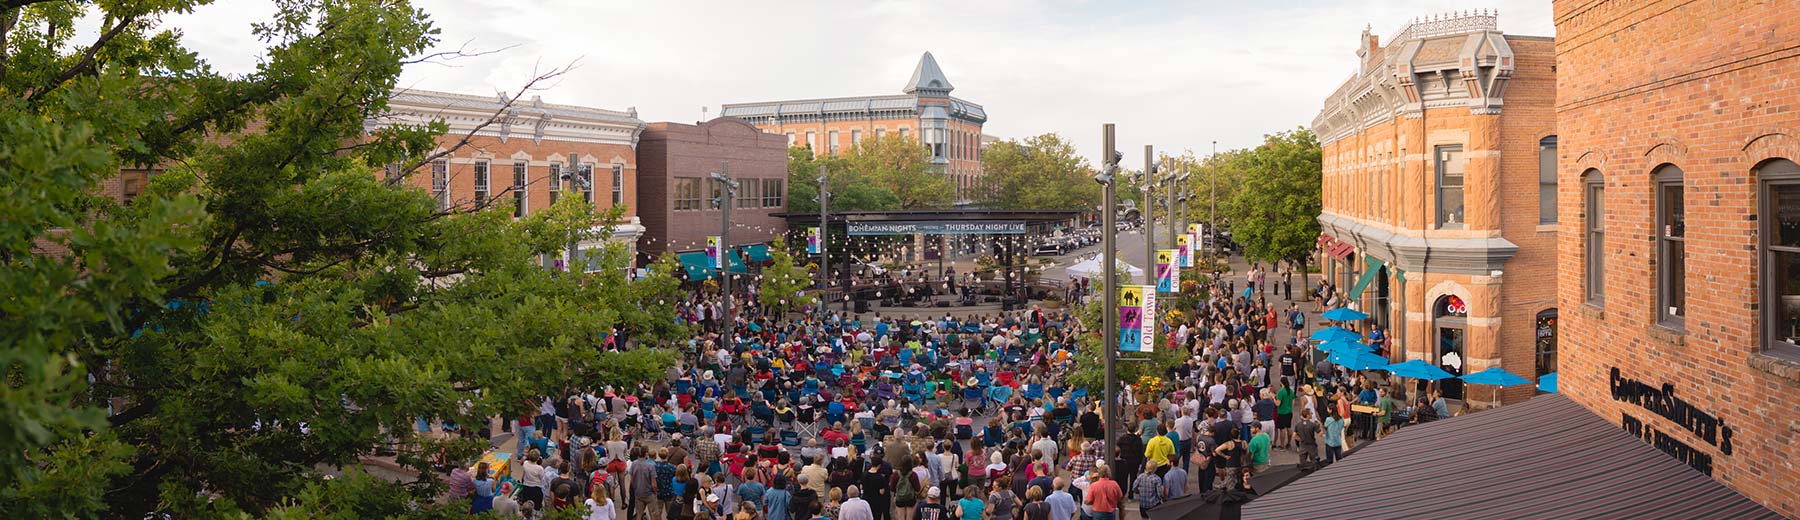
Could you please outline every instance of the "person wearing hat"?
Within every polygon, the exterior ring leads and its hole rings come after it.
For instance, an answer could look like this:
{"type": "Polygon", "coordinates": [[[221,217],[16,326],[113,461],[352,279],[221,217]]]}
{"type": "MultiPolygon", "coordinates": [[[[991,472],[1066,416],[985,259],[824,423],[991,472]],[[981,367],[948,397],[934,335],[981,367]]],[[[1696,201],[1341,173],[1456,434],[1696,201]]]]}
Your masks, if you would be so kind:
{"type": "Polygon", "coordinates": [[[932,486],[927,491],[926,495],[927,499],[918,505],[913,519],[908,519],[904,518],[899,520],[949,520],[945,517],[946,511],[941,502],[942,496],[941,489],[937,486],[932,486]]]}

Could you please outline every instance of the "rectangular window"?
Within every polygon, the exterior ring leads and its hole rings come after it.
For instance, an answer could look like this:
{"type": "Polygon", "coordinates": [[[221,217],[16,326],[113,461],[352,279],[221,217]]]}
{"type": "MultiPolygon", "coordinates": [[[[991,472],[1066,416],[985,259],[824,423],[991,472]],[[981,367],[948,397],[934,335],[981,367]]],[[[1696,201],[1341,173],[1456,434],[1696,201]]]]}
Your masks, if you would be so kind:
{"type": "Polygon", "coordinates": [[[157,172],[150,170],[126,170],[121,172],[120,184],[121,188],[121,201],[128,205],[137,197],[141,195],[147,187],[148,180],[157,172]]]}
{"type": "Polygon", "coordinates": [[[1593,305],[1600,306],[1604,304],[1604,237],[1604,185],[1598,173],[1593,173],[1585,186],[1586,204],[1584,222],[1586,229],[1585,243],[1586,300],[1593,305]]]}
{"type": "Polygon", "coordinates": [[[1461,145],[1450,145],[1436,147],[1437,202],[1437,228],[1461,228],[1464,224],[1464,163],[1461,145]]]}
{"type": "Polygon", "coordinates": [[[784,179],[766,179],[762,181],[762,206],[766,208],[783,208],[784,188],[784,179]]]}
{"type": "Polygon", "coordinates": [[[690,177],[676,177],[673,183],[673,209],[677,211],[692,211],[701,209],[701,183],[702,179],[690,177]]]}
{"type": "Polygon", "coordinates": [[[1674,166],[1667,166],[1658,174],[1657,227],[1659,264],[1658,269],[1658,320],[1669,327],[1682,328],[1685,311],[1685,254],[1684,250],[1685,218],[1684,195],[1682,172],[1674,166]]]}
{"type": "Polygon", "coordinates": [[[735,207],[741,209],[756,208],[760,202],[759,179],[738,179],[739,185],[734,197],[736,201],[735,207]]]}
{"type": "Polygon", "coordinates": [[[898,129],[898,133],[899,137],[904,138],[908,137],[909,133],[909,129],[905,127],[901,127],[903,128],[898,129]]]}
{"type": "Polygon", "coordinates": [[[816,137],[816,133],[810,131],[805,134],[806,140],[806,146],[816,152],[820,149],[816,137]]]}
{"type": "Polygon", "coordinates": [[[839,151],[839,138],[838,131],[832,130],[827,133],[828,147],[831,154],[836,155],[839,151]]]}
{"type": "Polygon", "coordinates": [[[1763,266],[1759,286],[1763,288],[1764,327],[1767,338],[1765,352],[1793,360],[1800,359],[1800,165],[1788,160],[1776,159],[1759,167],[1752,177],[1763,179],[1760,221],[1763,253],[1763,266]]]}
{"type": "Polygon", "coordinates": [[[859,129],[853,129],[851,132],[851,146],[856,147],[860,145],[862,140],[862,131],[859,129]]]}
{"type": "Polygon", "coordinates": [[[1557,222],[1557,136],[1550,136],[1540,140],[1539,157],[1539,188],[1540,224],[1553,224],[1557,222]]]}
{"type": "Polygon", "coordinates": [[[593,174],[594,164],[585,163],[580,165],[579,174],[582,182],[577,184],[581,191],[585,202],[591,205],[594,201],[593,194],[593,174]]]}
{"type": "Polygon", "coordinates": [[[485,160],[480,160],[475,163],[475,189],[474,200],[478,205],[486,201],[489,194],[490,180],[489,162],[485,160]]]}
{"type": "Polygon", "coordinates": [[[708,200],[710,209],[722,209],[724,204],[732,202],[725,199],[725,191],[723,182],[717,179],[711,179],[707,179],[708,189],[708,200]]]}
{"type": "Polygon", "coordinates": [[[551,162],[549,165],[548,183],[550,203],[554,205],[560,198],[563,181],[561,177],[562,173],[562,164],[558,162],[551,162]]]}
{"type": "Polygon", "coordinates": [[[513,188],[515,206],[514,217],[517,218],[526,216],[528,211],[528,164],[524,161],[515,161],[513,167],[513,188]]]}
{"type": "Polygon", "coordinates": [[[623,165],[613,165],[611,187],[612,185],[612,203],[616,206],[625,204],[624,191],[624,180],[623,165]]]}
{"type": "Polygon", "coordinates": [[[886,132],[885,128],[879,128],[875,129],[875,138],[877,139],[885,138],[886,132]]]}
{"type": "Polygon", "coordinates": [[[796,138],[796,134],[793,132],[787,132],[786,134],[788,146],[792,147],[797,145],[796,138]]]}
{"type": "Polygon", "coordinates": [[[445,159],[434,160],[431,166],[431,178],[432,194],[437,203],[437,208],[440,212],[449,208],[448,164],[445,159]]]}

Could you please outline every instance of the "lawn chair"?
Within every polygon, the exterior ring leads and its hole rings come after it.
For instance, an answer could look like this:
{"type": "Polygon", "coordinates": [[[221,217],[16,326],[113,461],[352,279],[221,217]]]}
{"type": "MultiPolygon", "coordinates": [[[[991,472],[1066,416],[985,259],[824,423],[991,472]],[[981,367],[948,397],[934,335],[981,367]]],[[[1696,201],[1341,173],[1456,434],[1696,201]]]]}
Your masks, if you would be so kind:
{"type": "Polygon", "coordinates": [[[763,401],[759,401],[751,405],[751,413],[753,418],[766,426],[772,426],[774,422],[774,411],[763,401]]]}
{"type": "Polygon", "coordinates": [[[797,431],[791,430],[782,430],[780,436],[780,441],[783,446],[791,448],[798,448],[801,444],[801,435],[797,431]]]}
{"type": "Polygon", "coordinates": [[[1045,394],[1043,386],[1039,384],[1030,384],[1023,387],[1022,397],[1028,400],[1039,400],[1043,398],[1045,394]]]}
{"type": "Polygon", "coordinates": [[[984,397],[980,388],[974,387],[966,387],[962,389],[963,399],[963,406],[965,410],[974,411],[985,411],[985,404],[983,401],[984,397]]]}
{"type": "Polygon", "coordinates": [[[846,415],[846,406],[840,401],[834,400],[829,402],[826,409],[826,418],[829,423],[835,424],[844,422],[846,415]]]}
{"type": "Polygon", "coordinates": [[[799,433],[808,437],[817,437],[819,431],[817,422],[818,416],[816,408],[809,404],[804,404],[796,408],[796,415],[794,427],[799,433]]]}

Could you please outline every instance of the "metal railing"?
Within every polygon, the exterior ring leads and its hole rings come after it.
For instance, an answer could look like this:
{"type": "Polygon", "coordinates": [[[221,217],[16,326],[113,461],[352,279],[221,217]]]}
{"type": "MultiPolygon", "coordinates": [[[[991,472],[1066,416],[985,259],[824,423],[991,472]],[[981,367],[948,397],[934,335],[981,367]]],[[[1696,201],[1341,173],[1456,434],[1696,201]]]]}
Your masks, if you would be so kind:
{"type": "Polygon", "coordinates": [[[1455,12],[1414,19],[1411,23],[1403,27],[1382,44],[1394,44],[1411,39],[1421,39],[1442,36],[1487,31],[1497,31],[1497,23],[1498,11],[1485,10],[1455,12]]]}

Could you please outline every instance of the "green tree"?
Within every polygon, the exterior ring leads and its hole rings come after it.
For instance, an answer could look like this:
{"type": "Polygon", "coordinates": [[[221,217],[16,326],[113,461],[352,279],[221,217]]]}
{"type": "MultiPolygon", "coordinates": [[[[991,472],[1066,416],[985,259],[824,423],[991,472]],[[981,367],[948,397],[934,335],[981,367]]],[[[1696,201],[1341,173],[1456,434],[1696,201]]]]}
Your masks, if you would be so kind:
{"type": "Polygon", "coordinates": [[[992,144],[983,151],[982,158],[984,175],[998,187],[994,203],[1000,207],[1014,209],[1091,210],[1099,204],[1101,187],[1091,179],[1092,167],[1075,152],[1072,144],[1056,134],[1050,133],[1032,137],[1023,141],[1009,140],[992,144]]]}
{"type": "Polygon", "coordinates": [[[761,304],[780,313],[786,313],[792,309],[812,304],[815,297],[802,292],[815,286],[812,269],[806,266],[796,265],[794,258],[787,250],[784,239],[777,239],[770,246],[770,264],[760,272],[760,291],[757,298],[761,304]]]}
{"type": "Polygon", "coordinates": [[[1241,245],[1247,258],[1258,260],[1304,260],[1314,247],[1321,228],[1317,220],[1321,210],[1322,151],[1317,140],[1309,130],[1301,128],[1265,136],[1265,143],[1237,157],[1242,169],[1241,186],[1233,192],[1232,198],[1222,203],[1221,211],[1231,215],[1230,227],[1235,241],[1241,245]]]}
{"type": "MultiPolygon", "coordinates": [[[[1088,388],[1091,395],[1104,395],[1105,377],[1104,339],[1101,335],[1102,300],[1096,297],[1077,311],[1077,317],[1088,330],[1080,334],[1073,356],[1073,368],[1064,379],[1075,387],[1088,388]]],[[[1185,351],[1167,348],[1159,340],[1150,354],[1123,354],[1135,360],[1120,360],[1115,363],[1117,377],[1120,385],[1131,385],[1144,376],[1160,377],[1169,368],[1179,365],[1187,356],[1185,351]]],[[[1166,340],[1160,332],[1157,337],[1166,340]]],[[[1120,278],[1120,285],[1127,281],[1120,278]]]]}
{"type": "Polygon", "coordinates": [[[898,197],[883,185],[875,183],[865,172],[851,168],[845,156],[815,156],[809,146],[789,147],[788,176],[789,212],[813,213],[818,211],[818,174],[820,165],[826,166],[828,188],[831,194],[830,207],[831,211],[878,211],[898,209],[901,205],[898,197]]]}
{"type": "Polygon", "coordinates": [[[516,222],[504,204],[438,211],[431,197],[405,181],[428,161],[446,125],[394,126],[368,133],[362,125],[384,113],[401,69],[435,43],[437,30],[405,0],[281,0],[276,16],[255,28],[269,46],[254,73],[222,76],[181,46],[179,32],[156,32],[154,20],[204,1],[91,2],[0,2],[0,186],[0,365],[8,377],[0,392],[0,509],[18,517],[136,517],[155,510],[186,516],[258,515],[320,517],[428,516],[449,511],[427,505],[440,489],[427,456],[443,451],[456,461],[486,446],[485,439],[402,445],[400,460],[428,477],[398,484],[358,475],[355,466],[423,416],[475,427],[491,416],[523,414],[546,389],[630,383],[657,377],[675,356],[650,347],[612,355],[593,347],[616,333],[653,346],[683,337],[671,308],[681,295],[667,259],[647,279],[626,280],[624,250],[603,251],[599,275],[577,276],[544,270],[534,260],[578,238],[604,236],[615,214],[597,214],[573,197],[516,222]],[[121,167],[167,167],[128,205],[103,195],[121,167]],[[95,10],[102,29],[90,44],[71,41],[82,10],[95,10]],[[346,477],[323,481],[320,468],[346,468],[346,477]]]}
{"type": "MultiPolygon", "coordinates": [[[[932,168],[928,152],[915,140],[895,134],[873,138],[867,138],[844,154],[845,167],[856,177],[844,180],[851,182],[864,181],[891,193],[897,205],[893,209],[925,209],[947,207],[954,197],[954,189],[948,177],[932,168]]],[[[834,179],[832,183],[834,190],[846,185],[834,179]]]]}

